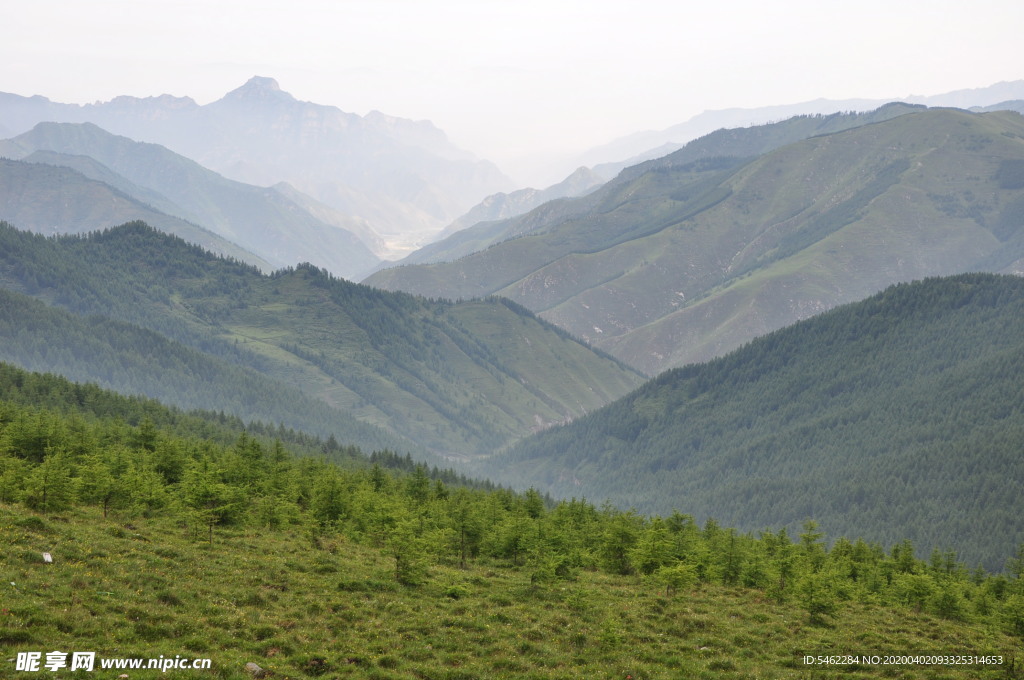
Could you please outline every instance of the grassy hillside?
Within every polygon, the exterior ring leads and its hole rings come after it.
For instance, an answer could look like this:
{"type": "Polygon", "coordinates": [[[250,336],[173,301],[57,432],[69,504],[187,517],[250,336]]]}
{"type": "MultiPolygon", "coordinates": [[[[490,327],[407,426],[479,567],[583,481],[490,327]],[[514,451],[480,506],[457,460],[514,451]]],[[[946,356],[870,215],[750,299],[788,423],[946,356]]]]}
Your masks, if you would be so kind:
{"type": "Polygon", "coordinates": [[[102,670],[102,662],[125,658],[209,660],[209,670],[169,670],[180,678],[247,678],[249,662],[277,677],[426,678],[620,678],[846,677],[859,678],[1021,678],[1020,642],[1024,633],[1024,547],[1009,563],[1005,576],[968,570],[947,553],[919,562],[905,542],[888,553],[859,539],[827,547],[811,522],[795,542],[784,533],[743,534],[710,521],[701,528],[686,514],[649,518],[576,500],[547,506],[537,493],[515,494],[429,478],[421,465],[406,473],[289,455],[288,448],[241,434],[232,443],[206,438],[210,430],[173,428],[157,404],[136,402],[43,376],[14,375],[25,387],[18,394],[9,389],[8,371],[0,371],[0,569],[5,574],[0,619],[1,673],[15,679],[39,675],[14,669],[20,653],[95,651],[96,677],[119,675],[126,669],[102,670]],[[881,662],[888,655],[967,656],[954,663],[881,662]],[[822,668],[805,664],[805,655],[856,655],[860,659],[822,668]],[[149,413],[137,426],[123,419],[125,403],[149,413]]]}
{"type": "MultiPolygon", "coordinates": [[[[399,262],[399,266],[453,261],[518,236],[545,232],[572,216],[587,215],[608,210],[608,196],[619,195],[621,187],[644,173],[714,159],[750,159],[784,145],[813,136],[831,133],[889,119],[922,108],[901,104],[892,104],[868,113],[835,114],[828,116],[799,116],[773,124],[737,129],[719,130],[695,140],[682,149],[665,157],[636,165],[627,169],[592,197],[551,205],[526,216],[500,220],[501,214],[477,212],[478,218],[463,225],[462,229],[442,240],[428,245],[399,262]]],[[[367,283],[385,288],[418,292],[420,270],[399,270],[377,274],[367,279],[367,283]]],[[[534,206],[567,196],[581,195],[585,191],[574,189],[540,201],[546,192],[534,192],[534,206]]],[[[555,190],[564,185],[572,186],[573,178],[588,179],[592,182],[593,173],[581,168],[563,183],[550,189],[555,190]]],[[[488,198],[483,205],[492,210],[492,203],[507,210],[500,196],[488,198]]],[[[444,291],[432,290],[426,294],[444,296],[444,291]]],[[[561,249],[555,248],[554,253],[565,254],[561,249]]],[[[473,211],[460,219],[471,218],[473,211]]],[[[521,209],[513,215],[529,212],[521,209]]]]}
{"type": "Polygon", "coordinates": [[[839,534],[857,534],[888,544],[907,537],[923,548],[953,548],[968,561],[997,569],[1014,545],[1024,540],[1024,458],[1024,394],[1024,278],[978,274],[906,284],[762,337],[720,359],[667,372],[626,398],[563,427],[536,436],[487,462],[484,474],[562,496],[587,496],[646,511],[668,512],[674,507],[750,530],[766,526],[795,525],[810,516],[839,534]]]}
{"type": "MultiPolygon", "coordinates": [[[[281,678],[367,678],[393,680],[430,677],[452,680],[610,678],[804,678],[817,670],[817,677],[935,679],[1020,677],[1020,641],[987,624],[952,621],[910,608],[850,602],[826,625],[814,624],[798,602],[776,602],[752,588],[707,583],[670,597],[643,578],[584,571],[571,583],[536,585],[525,567],[483,563],[463,569],[452,565],[433,566],[427,584],[410,588],[393,582],[393,559],[379,548],[339,536],[312,543],[297,530],[221,529],[213,544],[191,538],[174,523],[159,519],[102,518],[97,510],[76,511],[55,519],[1,504],[0,537],[9,548],[0,557],[6,577],[0,636],[4,646],[3,673],[10,678],[35,678],[40,673],[17,673],[9,659],[22,651],[95,651],[98,659],[123,658],[211,659],[210,671],[168,670],[182,680],[214,677],[235,680],[250,678],[244,666],[251,662],[281,678]],[[849,664],[813,669],[801,661],[804,655],[1001,655],[1000,665],[937,666],[849,664]],[[41,563],[44,550],[55,555],[53,566],[41,563]]],[[[115,677],[124,671],[95,671],[96,677],[115,677]]]]}
{"type": "Polygon", "coordinates": [[[600,355],[518,307],[495,299],[458,305],[380,291],[349,283],[308,266],[264,276],[253,268],[222,260],[137,224],[82,238],[43,239],[6,226],[0,229],[0,284],[79,314],[96,314],[154,331],[201,352],[256,371],[368,423],[383,427],[441,453],[466,456],[476,454],[601,406],[638,385],[641,377],[609,358],[600,355]]]}
{"type": "MultiPolygon", "coordinates": [[[[1021,212],[1024,193],[1014,170],[1024,159],[1024,118],[1013,112],[977,114],[954,110],[918,110],[883,121],[784,145],[755,159],[726,154],[742,153],[786,139],[765,129],[756,137],[747,130],[737,144],[697,140],[670,156],[625,170],[618,179],[586,198],[549,204],[507,225],[508,240],[451,263],[402,267],[373,275],[370,284],[440,296],[467,297],[496,293],[510,298],[647,373],[721,355],[754,337],[843,303],[860,299],[896,282],[973,270],[1016,271],[1024,253],[1021,212]]],[[[799,128],[809,135],[812,117],[799,128]]]]}

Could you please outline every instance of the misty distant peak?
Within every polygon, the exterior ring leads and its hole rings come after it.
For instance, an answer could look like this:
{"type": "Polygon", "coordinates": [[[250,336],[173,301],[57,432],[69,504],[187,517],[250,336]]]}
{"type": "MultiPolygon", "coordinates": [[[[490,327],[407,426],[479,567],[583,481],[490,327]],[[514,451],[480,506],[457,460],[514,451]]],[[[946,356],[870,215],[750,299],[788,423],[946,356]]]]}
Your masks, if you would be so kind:
{"type": "Polygon", "coordinates": [[[277,81],[273,78],[268,77],[254,76],[248,80],[245,84],[225,95],[224,99],[282,98],[292,100],[292,95],[282,91],[277,81]]]}
{"type": "MultiPolygon", "coordinates": [[[[123,109],[130,107],[135,107],[151,105],[160,108],[168,109],[185,108],[195,108],[198,104],[190,97],[181,97],[165,93],[161,95],[141,98],[127,95],[121,95],[113,98],[106,104],[123,109]]],[[[103,106],[105,102],[97,102],[92,106],[103,106]]]]}
{"type": "Polygon", "coordinates": [[[273,78],[268,77],[254,76],[243,86],[244,88],[276,91],[280,91],[279,83],[273,78]]]}
{"type": "Polygon", "coordinates": [[[0,93],[0,139],[28,132],[40,121],[91,122],[109,132],[160,145],[232,180],[266,187],[285,180],[345,216],[365,220],[381,232],[418,242],[484,197],[513,184],[496,167],[455,146],[441,130],[428,121],[413,121],[376,112],[365,117],[335,107],[301,100],[281,88],[277,79],[256,75],[215,101],[198,106],[191,98],[165,96],[137,99],[126,96],[93,105],[59,104],[0,93]]]}

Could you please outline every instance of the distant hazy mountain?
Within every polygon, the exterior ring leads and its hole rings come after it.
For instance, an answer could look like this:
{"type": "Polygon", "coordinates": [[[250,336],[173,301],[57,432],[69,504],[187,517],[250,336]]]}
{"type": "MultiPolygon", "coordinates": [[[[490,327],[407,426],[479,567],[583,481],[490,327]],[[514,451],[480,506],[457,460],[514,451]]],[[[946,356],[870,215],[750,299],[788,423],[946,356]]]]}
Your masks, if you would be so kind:
{"type": "Polygon", "coordinates": [[[881,110],[905,115],[788,144],[750,160],[742,155],[785,139],[793,130],[849,123],[860,116],[809,117],[759,129],[723,131],[663,158],[633,167],[586,197],[552,202],[504,225],[519,236],[450,263],[400,267],[379,272],[366,280],[372,285],[455,299],[497,294],[510,297],[554,323],[648,373],[720,355],[753,338],[842,303],[860,299],[895,282],[973,270],[1012,272],[1020,270],[1024,249],[1024,118],[1013,112],[978,114],[949,109],[903,111],[889,107],[881,110]]]}
{"type": "MultiPolygon", "coordinates": [[[[103,183],[167,215],[176,215],[184,219],[196,218],[159,192],[135,183],[124,177],[90,156],[57,152],[50,150],[37,150],[20,158],[23,162],[60,166],[73,169],[86,177],[103,183]]],[[[0,144],[0,149],[10,152],[16,157],[23,153],[23,149],[12,149],[4,139],[0,144]]],[[[80,206],[84,209],[90,209],[94,206],[80,206]]],[[[114,226],[122,221],[103,226],[114,226]]]]}
{"type": "Polygon", "coordinates": [[[971,110],[975,112],[989,112],[1005,110],[1017,111],[1019,113],[1024,113],[1024,99],[1016,100],[1003,102],[994,105],[982,107],[972,107],[971,110]]]}
{"type": "Polygon", "coordinates": [[[0,219],[17,225],[22,229],[46,235],[86,233],[112,227],[134,220],[144,220],[159,230],[178,236],[211,252],[254,265],[268,271],[273,268],[265,260],[219,236],[190,222],[159,211],[152,206],[167,201],[163,197],[135,186],[91,159],[79,156],[65,156],[44,152],[35,152],[24,161],[0,159],[0,219]],[[146,196],[145,203],[132,197],[137,194],[146,196]]]}
{"type": "Polygon", "coordinates": [[[764,124],[797,116],[874,110],[889,102],[895,101],[932,107],[986,107],[1013,99],[1024,99],[1024,80],[1003,82],[988,87],[962,90],[931,96],[912,96],[889,99],[854,99],[838,100],[820,99],[794,104],[747,108],[735,108],[706,111],[684,122],[660,131],[645,131],[632,134],[594,148],[572,160],[573,164],[591,167],[608,180],[624,167],[666,155],[692,140],[716,130],[764,124]]]}
{"type": "Polygon", "coordinates": [[[186,97],[118,97],[110,101],[82,106],[50,102],[47,98],[0,94],[0,124],[17,135],[44,121],[78,123],[91,122],[111,132],[141,141],[158,143],[234,180],[265,186],[286,182],[346,215],[367,220],[377,232],[396,242],[428,238],[490,193],[512,189],[512,183],[493,165],[475,158],[451,144],[443,133],[427,121],[416,122],[373,112],[363,117],[332,107],[298,101],[269,78],[256,77],[219,100],[203,106],[186,97]]]}
{"type": "Polygon", "coordinates": [[[583,196],[599,187],[605,181],[589,169],[581,167],[561,182],[542,190],[526,188],[508,194],[500,193],[489,196],[442,231],[436,242],[426,245],[395,264],[400,265],[450,261],[485,248],[508,237],[501,225],[494,222],[523,214],[547,202],[561,198],[583,196]]]}
{"type": "Polygon", "coordinates": [[[486,462],[480,471],[496,479],[565,497],[599,498],[644,512],[670,513],[674,509],[750,531],[798,525],[811,517],[835,535],[858,535],[887,545],[908,537],[922,550],[955,548],[966,562],[997,570],[1024,537],[1024,516],[1021,512],[1024,434],[1024,278],[973,274],[901,285],[762,337],[719,359],[666,372],[623,399],[571,423],[534,436],[486,462]]]}
{"type": "MultiPolygon", "coordinates": [[[[161,392],[162,398],[176,405],[209,407],[225,386],[210,385],[202,377],[210,371],[245,378],[245,391],[230,403],[251,402],[266,414],[287,415],[290,427],[310,417],[299,403],[287,403],[295,388],[331,409],[378,427],[444,455],[466,457],[488,452],[545,427],[572,419],[602,406],[639,385],[641,376],[609,357],[595,351],[509,301],[496,299],[453,304],[377,290],[335,278],[315,267],[303,266],[263,275],[253,268],[220,259],[137,222],[87,237],[44,238],[0,224],[0,287],[37,298],[80,316],[98,315],[133,327],[118,334],[127,344],[123,361],[105,336],[92,336],[87,327],[105,328],[102,323],[76,323],[39,311],[39,319],[90,337],[78,340],[55,334],[51,358],[74,370],[77,379],[106,380],[116,373],[118,390],[151,393],[154,377],[145,373],[145,356],[155,351],[142,328],[206,356],[200,357],[175,349],[184,373],[165,384],[186,385],[202,394],[161,392]],[[277,411],[267,411],[274,403],[254,391],[252,372],[288,386],[277,411]],[[224,370],[224,362],[246,369],[245,374],[224,370]]],[[[37,336],[26,339],[18,356],[33,354],[37,336]]],[[[46,366],[44,357],[34,359],[35,370],[65,370],[46,366]]],[[[23,332],[12,322],[11,334],[23,332]]]]}
{"type": "Polygon", "coordinates": [[[142,187],[147,193],[140,193],[139,200],[152,201],[164,212],[201,225],[263,258],[277,268],[309,262],[348,278],[361,278],[379,260],[355,235],[337,226],[321,221],[279,191],[229,180],[159,145],[136,142],[126,137],[111,134],[92,124],[40,123],[30,131],[0,143],[0,155],[18,159],[42,151],[50,152],[46,162],[71,166],[98,179],[115,182],[109,175],[118,174],[132,184],[121,184],[120,189],[132,194],[132,186],[142,187]],[[83,156],[93,159],[96,163],[82,162],[83,156]],[[97,164],[107,167],[106,173],[97,164]]]}
{"type": "Polygon", "coordinates": [[[382,257],[390,252],[385,241],[372,227],[367,221],[361,218],[346,215],[335,209],[300,191],[286,182],[281,182],[271,187],[303,208],[308,213],[322,222],[339,228],[356,235],[375,256],[382,257]]]}

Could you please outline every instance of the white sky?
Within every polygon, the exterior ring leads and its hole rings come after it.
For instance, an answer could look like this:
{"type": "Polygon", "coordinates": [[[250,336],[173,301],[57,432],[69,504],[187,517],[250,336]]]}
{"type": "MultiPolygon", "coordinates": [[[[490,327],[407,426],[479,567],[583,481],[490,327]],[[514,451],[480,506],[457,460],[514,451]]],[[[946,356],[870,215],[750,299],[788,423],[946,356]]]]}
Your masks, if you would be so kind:
{"type": "Polygon", "coordinates": [[[376,109],[391,115],[434,121],[457,144],[499,164],[519,156],[582,150],[639,130],[664,129],[709,109],[794,103],[819,98],[880,98],[935,94],[1024,78],[1020,31],[1024,23],[1024,3],[1019,0],[833,2],[829,0],[690,2],[515,0],[292,0],[288,2],[255,0],[7,0],[0,24],[0,91],[79,103],[106,100],[121,94],[146,96],[170,93],[208,103],[256,75],[273,77],[293,96],[360,114],[376,109]]]}

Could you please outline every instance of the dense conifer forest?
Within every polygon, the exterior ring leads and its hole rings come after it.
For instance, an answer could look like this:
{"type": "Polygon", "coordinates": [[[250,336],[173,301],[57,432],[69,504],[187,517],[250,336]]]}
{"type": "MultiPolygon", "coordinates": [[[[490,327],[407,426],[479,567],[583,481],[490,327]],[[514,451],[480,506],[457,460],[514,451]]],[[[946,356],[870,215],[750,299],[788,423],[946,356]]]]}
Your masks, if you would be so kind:
{"type": "Polygon", "coordinates": [[[584,495],[645,512],[669,512],[676,508],[751,530],[772,526],[795,528],[808,517],[817,520],[833,534],[864,535],[889,546],[910,538],[926,554],[930,549],[955,550],[970,563],[998,569],[1023,537],[1024,470],[1024,278],[971,274],[895,286],[865,301],[845,306],[760,338],[721,359],[666,372],[626,398],[578,420],[525,441],[481,466],[482,473],[563,496],[584,495]]]}

